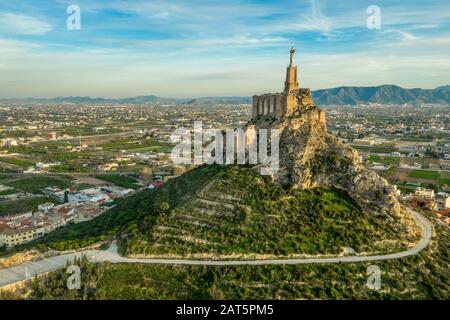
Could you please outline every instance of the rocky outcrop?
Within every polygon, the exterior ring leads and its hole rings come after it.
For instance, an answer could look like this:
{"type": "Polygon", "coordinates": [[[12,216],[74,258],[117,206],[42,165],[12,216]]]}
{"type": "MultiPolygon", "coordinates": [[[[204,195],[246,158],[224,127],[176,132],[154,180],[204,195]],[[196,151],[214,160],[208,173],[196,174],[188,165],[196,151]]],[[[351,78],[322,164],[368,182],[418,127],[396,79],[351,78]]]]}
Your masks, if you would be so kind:
{"type": "Polygon", "coordinates": [[[378,215],[384,215],[391,218],[402,216],[400,205],[396,198],[394,188],[383,178],[373,171],[366,168],[359,159],[357,151],[342,143],[338,138],[327,132],[323,111],[316,107],[311,100],[298,97],[298,106],[292,114],[279,118],[271,116],[263,116],[253,120],[249,125],[255,129],[278,129],[280,134],[280,168],[273,177],[275,181],[288,187],[304,189],[318,187],[330,187],[345,190],[364,210],[368,210],[378,215]]]}
{"type": "Polygon", "coordinates": [[[29,251],[19,252],[6,257],[0,258],[0,268],[7,267],[15,266],[27,261],[32,261],[41,258],[41,253],[36,250],[33,250],[29,251]]]}

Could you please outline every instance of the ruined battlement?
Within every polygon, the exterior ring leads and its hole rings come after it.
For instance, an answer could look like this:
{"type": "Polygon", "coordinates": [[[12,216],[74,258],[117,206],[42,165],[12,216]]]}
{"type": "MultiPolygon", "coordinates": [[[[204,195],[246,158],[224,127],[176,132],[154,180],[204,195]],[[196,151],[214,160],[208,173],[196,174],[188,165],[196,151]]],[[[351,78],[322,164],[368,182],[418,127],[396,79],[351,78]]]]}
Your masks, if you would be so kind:
{"type": "MultiPolygon", "coordinates": [[[[295,50],[293,47],[290,52],[290,65],[287,67],[284,91],[280,93],[271,93],[259,95],[254,95],[252,101],[252,118],[254,119],[261,116],[270,115],[279,118],[291,115],[296,114],[303,109],[307,109],[316,108],[312,97],[311,90],[307,88],[300,88],[298,80],[298,71],[297,67],[294,63],[294,58],[295,50]]],[[[325,114],[322,110],[317,109],[318,116],[321,122],[325,123],[325,114]]]]}

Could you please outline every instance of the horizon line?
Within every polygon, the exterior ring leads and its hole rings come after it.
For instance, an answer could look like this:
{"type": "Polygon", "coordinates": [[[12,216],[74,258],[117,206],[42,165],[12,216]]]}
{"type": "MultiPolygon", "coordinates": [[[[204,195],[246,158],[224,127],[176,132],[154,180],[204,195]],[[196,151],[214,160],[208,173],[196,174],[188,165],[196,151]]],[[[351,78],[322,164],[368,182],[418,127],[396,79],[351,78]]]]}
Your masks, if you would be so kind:
{"type": "MultiPolygon", "coordinates": [[[[149,94],[133,95],[129,95],[115,98],[111,97],[101,96],[77,95],[64,95],[40,97],[33,96],[21,97],[0,97],[0,101],[3,100],[10,100],[45,99],[72,98],[82,98],[112,100],[117,100],[133,98],[144,97],[148,97],[152,96],[158,98],[168,99],[183,100],[209,98],[250,98],[255,94],[247,95],[204,95],[189,97],[177,97],[165,96],[151,93],[149,94]]],[[[322,88],[318,89],[311,90],[312,92],[324,90],[328,90],[340,88],[377,88],[387,86],[393,86],[408,90],[420,89],[421,90],[435,90],[444,87],[450,86],[450,84],[445,84],[428,89],[419,87],[411,87],[409,88],[394,84],[380,84],[382,85],[368,86],[361,86],[343,85],[335,87],[322,88]]]]}

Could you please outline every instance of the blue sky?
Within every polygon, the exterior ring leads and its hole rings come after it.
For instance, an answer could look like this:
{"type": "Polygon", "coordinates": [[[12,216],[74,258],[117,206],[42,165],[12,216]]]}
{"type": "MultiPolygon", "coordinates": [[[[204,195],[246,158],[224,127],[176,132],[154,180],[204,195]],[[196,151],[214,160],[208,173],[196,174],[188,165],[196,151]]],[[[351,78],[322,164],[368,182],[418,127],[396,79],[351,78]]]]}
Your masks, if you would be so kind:
{"type": "Polygon", "coordinates": [[[12,1],[0,0],[0,97],[39,97],[79,95],[114,97],[154,94],[161,96],[179,97],[247,95],[282,91],[285,68],[289,59],[289,49],[293,44],[297,49],[296,61],[299,66],[300,86],[315,89],[347,85],[368,86],[386,84],[395,84],[406,87],[432,88],[450,83],[450,2],[446,0],[397,1],[351,0],[332,1],[318,0],[261,1],[251,0],[148,0],[77,0],[18,0],[12,1]],[[66,26],[67,7],[74,4],[81,8],[81,30],[69,31],[66,26]],[[381,8],[381,29],[369,29],[365,23],[369,15],[366,10],[372,4],[381,8]]]}

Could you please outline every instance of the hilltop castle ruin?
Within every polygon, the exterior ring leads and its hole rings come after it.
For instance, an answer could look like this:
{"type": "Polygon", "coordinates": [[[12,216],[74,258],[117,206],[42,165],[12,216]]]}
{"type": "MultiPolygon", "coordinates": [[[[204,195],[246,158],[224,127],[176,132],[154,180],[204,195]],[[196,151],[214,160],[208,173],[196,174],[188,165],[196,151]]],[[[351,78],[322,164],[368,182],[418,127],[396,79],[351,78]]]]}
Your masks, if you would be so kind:
{"type": "Polygon", "coordinates": [[[254,119],[260,116],[270,115],[279,118],[291,115],[305,108],[312,109],[316,109],[318,119],[325,124],[325,113],[321,110],[315,107],[311,94],[311,90],[307,88],[300,88],[298,80],[298,72],[297,67],[294,63],[295,49],[291,47],[290,54],[290,65],[287,67],[284,91],[280,93],[271,93],[253,96],[252,111],[252,118],[254,119]]]}

